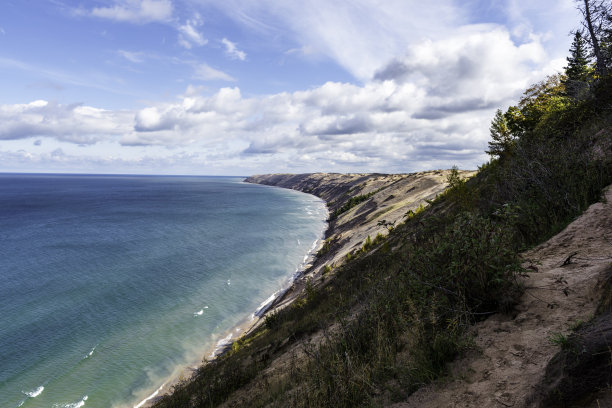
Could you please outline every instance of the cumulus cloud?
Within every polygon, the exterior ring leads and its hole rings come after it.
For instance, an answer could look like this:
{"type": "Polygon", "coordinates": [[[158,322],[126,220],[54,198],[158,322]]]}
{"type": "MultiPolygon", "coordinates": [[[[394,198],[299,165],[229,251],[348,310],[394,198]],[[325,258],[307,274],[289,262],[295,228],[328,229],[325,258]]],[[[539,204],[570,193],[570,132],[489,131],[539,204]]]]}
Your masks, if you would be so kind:
{"type": "Polygon", "coordinates": [[[0,105],[0,140],[9,140],[43,136],[52,137],[58,140],[79,144],[91,144],[123,134],[131,128],[132,115],[122,111],[111,111],[78,104],[64,105],[41,100],[37,100],[27,104],[0,105]]]}
{"type": "Polygon", "coordinates": [[[242,61],[246,60],[246,54],[245,52],[238,49],[236,44],[225,38],[224,37],[221,41],[224,46],[225,46],[227,56],[228,55],[234,59],[238,59],[242,61]]]}
{"type": "MultiPolygon", "coordinates": [[[[487,159],[485,153],[489,124],[495,109],[515,102],[523,90],[553,67],[549,64],[540,38],[534,37],[528,42],[516,43],[508,30],[496,25],[470,25],[455,31],[454,35],[436,40],[428,39],[417,41],[394,59],[373,72],[375,79],[361,84],[329,82],[312,89],[261,96],[244,96],[238,87],[227,87],[210,94],[207,88],[190,87],[174,101],[151,105],[134,112],[115,112],[78,105],[70,106],[38,101],[25,105],[0,106],[0,140],[45,136],[72,143],[83,144],[107,141],[123,145],[125,149],[167,149],[167,158],[183,147],[198,155],[199,161],[234,174],[239,170],[248,173],[266,171],[370,171],[395,172],[420,170],[458,165],[464,168],[474,168],[487,159]]],[[[196,66],[196,75],[203,80],[233,81],[231,76],[205,64],[196,66]]]]}
{"type": "Polygon", "coordinates": [[[200,16],[197,13],[194,18],[186,21],[185,24],[178,26],[179,37],[178,38],[179,44],[185,48],[190,49],[194,46],[201,46],[206,45],[208,41],[198,29],[203,24],[200,16]]]}
{"type": "Polygon", "coordinates": [[[257,97],[244,97],[238,88],[224,88],[209,97],[189,91],[178,102],[143,109],[136,114],[135,131],[123,137],[122,143],[133,145],[165,144],[170,140],[182,144],[214,146],[231,141],[238,150],[241,161],[255,161],[265,157],[266,162],[292,167],[307,166],[310,170],[325,169],[347,170],[357,168],[382,171],[402,171],[456,165],[473,168],[487,159],[484,152],[488,138],[488,126],[495,109],[514,102],[527,85],[540,79],[546,58],[541,43],[536,39],[529,43],[514,44],[508,31],[496,26],[470,26],[458,31],[454,37],[435,41],[425,40],[416,44],[403,55],[376,71],[376,80],[362,85],[333,82],[308,90],[257,97]]]}
{"type": "Polygon", "coordinates": [[[139,23],[162,22],[167,22],[172,19],[173,7],[171,0],[121,0],[116,2],[112,7],[97,7],[91,10],[91,16],[102,18],[124,22],[139,23]]]}

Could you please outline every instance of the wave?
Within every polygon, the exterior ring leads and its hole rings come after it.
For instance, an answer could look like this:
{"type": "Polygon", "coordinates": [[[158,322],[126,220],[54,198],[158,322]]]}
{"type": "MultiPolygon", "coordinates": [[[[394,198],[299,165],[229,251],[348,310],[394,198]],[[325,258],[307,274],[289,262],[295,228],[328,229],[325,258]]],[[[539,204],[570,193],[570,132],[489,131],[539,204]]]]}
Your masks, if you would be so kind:
{"type": "Polygon", "coordinates": [[[231,341],[233,334],[230,332],[226,337],[218,341],[213,352],[211,353],[210,358],[214,358],[217,355],[221,353],[221,352],[232,344],[232,341],[231,341]]]}
{"type": "Polygon", "coordinates": [[[54,403],[53,408],[79,408],[84,406],[86,401],[87,401],[88,397],[86,394],[81,400],[74,403],[60,404],[55,404],[54,403]]]}
{"type": "Polygon", "coordinates": [[[84,357],[84,359],[87,359],[93,356],[93,354],[96,349],[97,345],[93,347],[84,357]]]}
{"type": "Polygon", "coordinates": [[[34,398],[38,396],[43,392],[45,387],[41,385],[42,386],[37,387],[35,390],[27,392],[23,391],[21,392],[31,398],[34,398]]]}
{"type": "Polygon", "coordinates": [[[254,316],[258,317],[262,317],[274,303],[276,299],[284,295],[286,291],[290,288],[286,288],[278,291],[273,294],[263,302],[260,305],[253,314],[254,316]]]}
{"type": "Polygon", "coordinates": [[[159,387],[159,388],[146,398],[144,399],[136,405],[135,404],[134,408],[140,408],[148,401],[156,397],[162,389],[164,387],[165,383],[159,387]]]}
{"type": "Polygon", "coordinates": [[[17,406],[17,407],[21,407],[26,402],[28,398],[35,398],[41,394],[44,390],[46,388],[42,385],[31,391],[22,391],[22,392],[26,397],[19,402],[17,406]]]}
{"type": "Polygon", "coordinates": [[[202,308],[201,310],[200,310],[196,312],[194,312],[194,316],[199,316],[203,315],[204,311],[202,308]]]}
{"type": "MultiPolygon", "coordinates": [[[[277,299],[283,296],[289,289],[288,287],[277,291],[260,304],[260,305],[251,316],[251,320],[255,317],[261,317],[267,312],[277,299]]],[[[291,279],[291,283],[292,282],[299,278],[304,272],[309,263],[315,256],[314,252],[320,240],[316,239],[310,248],[308,253],[304,257],[301,264],[297,267],[291,279]]]]}

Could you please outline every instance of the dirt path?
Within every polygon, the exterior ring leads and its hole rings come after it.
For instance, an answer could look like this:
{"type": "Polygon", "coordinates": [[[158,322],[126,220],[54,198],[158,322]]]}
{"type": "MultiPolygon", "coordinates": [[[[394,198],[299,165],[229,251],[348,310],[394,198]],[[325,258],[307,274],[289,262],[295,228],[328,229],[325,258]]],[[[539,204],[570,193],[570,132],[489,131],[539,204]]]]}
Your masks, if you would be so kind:
{"type": "MultiPolygon", "coordinates": [[[[474,326],[477,349],[453,364],[451,378],[445,382],[424,387],[415,393],[405,402],[393,404],[392,408],[441,407],[531,407],[537,404],[532,401],[535,388],[542,378],[548,363],[560,348],[549,340],[557,333],[568,334],[572,326],[580,321],[587,321],[594,315],[598,302],[597,286],[604,272],[612,267],[612,188],[608,187],[605,202],[593,204],[586,212],[553,238],[523,255],[530,272],[524,280],[526,290],[513,316],[496,315],[474,326]],[[572,254],[569,264],[563,266],[564,261],[572,254]]],[[[602,400],[594,402],[593,407],[612,406],[612,393],[608,392],[602,400]]]]}

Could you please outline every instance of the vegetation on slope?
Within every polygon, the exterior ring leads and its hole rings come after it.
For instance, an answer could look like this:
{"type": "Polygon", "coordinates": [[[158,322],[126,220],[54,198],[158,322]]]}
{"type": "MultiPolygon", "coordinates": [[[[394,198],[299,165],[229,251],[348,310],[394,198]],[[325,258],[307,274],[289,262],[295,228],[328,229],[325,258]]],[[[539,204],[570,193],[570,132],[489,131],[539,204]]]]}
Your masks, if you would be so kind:
{"type": "Polygon", "coordinates": [[[317,284],[308,284],[302,297],[290,306],[266,318],[265,325],[248,337],[236,342],[231,352],[200,368],[192,379],[176,386],[173,394],[158,401],[156,407],[210,407],[231,399],[235,405],[248,406],[348,407],[355,406],[372,406],[403,399],[420,386],[442,375],[446,364],[470,344],[465,332],[472,323],[493,313],[510,309],[520,292],[516,277],[521,273],[519,252],[553,235],[600,196],[601,189],[612,182],[611,135],[612,80],[587,60],[585,71],[591,73],[576,80],[571,72],[550,78],[528,90],[518,105],[496,115],[492,123],[491,162],[482,167],[476,177],[466,181],[454,175],[449,178],[451,187],[425,210],[409,218],[369,251],[360,251],[336,270],[333,278],[317,284]],[[582,81],[577,94],[569,91],[570,81],[582,81]],[[316,333],[319,342],[301,342],[316,333]],[[284,356],[285,363],[275,371],[280,356],[284,356]],[[236,393],[243,386],[247,392],[236,393]]]}
{"type": "Polygon", "coordinates": [[[330,219],[336,219],[340,215],[348,211],[362,202],[366,201],[374,195],[378,191],[372,191],[372,192],[365,194],[355,196],[351,197],[340,207],[330,216],[330,219]]]}

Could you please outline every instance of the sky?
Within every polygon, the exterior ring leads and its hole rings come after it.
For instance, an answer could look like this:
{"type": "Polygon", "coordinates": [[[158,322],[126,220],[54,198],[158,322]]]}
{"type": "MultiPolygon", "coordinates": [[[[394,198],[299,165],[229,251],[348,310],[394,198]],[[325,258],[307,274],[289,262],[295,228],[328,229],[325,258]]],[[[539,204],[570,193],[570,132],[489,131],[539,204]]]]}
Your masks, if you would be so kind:
{"type": "Polygon", "coordinates": [[[486,162],[490,122],[496,109],[513,105],[528,86],[564,69],[571,40],[570,31],[578,26],[580,16],[573,0],[327,0],[1,0],[0,5],[0,172],[171,174],[242,176],[261,173],[346,172],[402,173],[452,167],[474,169],[486,162]]]}

